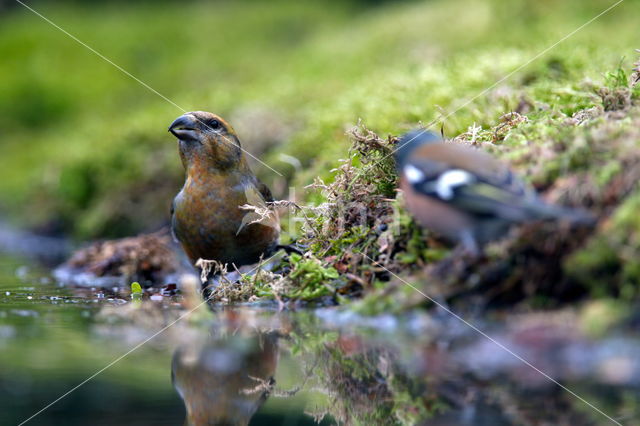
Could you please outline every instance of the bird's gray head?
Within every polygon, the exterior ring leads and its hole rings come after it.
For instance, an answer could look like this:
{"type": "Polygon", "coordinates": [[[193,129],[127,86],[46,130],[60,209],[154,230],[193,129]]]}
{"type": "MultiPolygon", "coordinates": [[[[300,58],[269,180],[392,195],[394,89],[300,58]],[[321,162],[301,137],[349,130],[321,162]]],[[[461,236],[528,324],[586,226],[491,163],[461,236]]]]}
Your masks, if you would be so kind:
{"type": "Polygon", "coordinates": [[[413,151],[420,146],[431,143],[436,143],[442,141],[441,137],[435,133],[422,129],[415,129],[403,135],[398,141],[395,153],[396,166],[398,170],[402,169],[408,160],[413,151]]]}

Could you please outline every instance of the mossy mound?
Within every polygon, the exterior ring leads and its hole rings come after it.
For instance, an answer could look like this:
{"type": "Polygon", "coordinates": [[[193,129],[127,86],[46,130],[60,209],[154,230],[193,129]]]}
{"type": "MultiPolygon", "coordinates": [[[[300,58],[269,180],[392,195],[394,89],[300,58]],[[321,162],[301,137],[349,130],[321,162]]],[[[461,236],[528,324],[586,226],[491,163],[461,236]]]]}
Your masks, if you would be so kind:
{"type": "Polygon", "coordinates": [[[396,190],[396,176],[392,153],[396,137],[381,138],[362,125],[348,132],[353,144],[348,157],[336,170],[329,184],[318,178],[309,189],[316,192],[308,198],[323,201],[308,207],[297,205],[292,214],[302,218],[300,230],[287,229],[300,235],[299,242],[309,249],[304,256],[286,257],[273,272],[256,276],[244,284],[253,284],[258,291],[248,293],[253,297],[274,297],[280,300],[311,300],[320,295],[338,303],[346,296],[366,296],[360,307],[366,311],[402,309],[431,302],[405,285],[407,281],[431,298],[487,307],[523,303],[529,306],[557,306],[589,295],[637,299],[640,279],[636,260],[639,254],[637,209],[639,197],[637,182],[640,176],[640,111],[635,80],[621,68],[608,75],[603,86],[585,85],[584,97],[597,94],[593,103],[568,115],[532,101],[529,111],[506,113],[495,126],[485,129],[474,126],[452,141],[484,149],[512,164],[514,169],[534,185],[548,202],[590,210],[598,219],[596,226],[569,227],[561,223],[536,223],[514,229],[510,236],[489,246],[484,257],[469,259],[428,231],[418,227],[404,211],[401,196],[396,190]],[[619,97],[620,101],[611,101],[610,96],[619,97]]]}

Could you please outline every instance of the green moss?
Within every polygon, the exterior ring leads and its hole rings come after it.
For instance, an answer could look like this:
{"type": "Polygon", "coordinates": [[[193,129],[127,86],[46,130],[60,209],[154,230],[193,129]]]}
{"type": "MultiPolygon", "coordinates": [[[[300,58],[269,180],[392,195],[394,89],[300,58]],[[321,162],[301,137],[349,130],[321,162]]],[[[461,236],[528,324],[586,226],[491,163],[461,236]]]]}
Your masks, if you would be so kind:
{"type": "Polygon", "coordinates": [[[588,303],[581,308],[579,316],[581,328],[588,335],[593,338],[601,338],[607,335],[613,327],[617,325],[626,318],[628,318],[629,310],[628,306],[622,301],[608,298],[603,298],[588,303]]]}
{"type": "Polygon", "coordinates": [[[620,161],[616,159],[617,160],[612,160],[607,163],[601,168],[597,170],[596,179],[597,184],[601,187],[603,187],[609,183],[613,177],[617,176],[622,170],[622,166],[620,161]]]}
{"type": "Polygon", "coordinates": [[[292,254],[290,257],[292,268],[291,272],[288,276],[294,283],[295,289],[285,296],[296,299],[311,300],[324,296],[331,295],[335,290],[329,283],[339,278],[338,272],[333,267],[325,267],[317,261],[313,259],[303,259],[300,255],[292,254]]]}
{"type": "Polygon", "coordinates": [[[619,65],[615,70],[607,72],[605,75],[605,85],[613,89],[620,88],[628,88],[629,84],[629,77],[625,69],[622,60],[619,65]]]}
{"type": "Polygon", "coordinates": [[[609,221],[592,239],[585,248],[572,255],[566,264],[566,270],[570,277],[587,286],[595,297],[603,297],[612,293],[626,300],[638,299],[640,295],[640,269],[636,260],[640,255],[640,217],[637,212],[640,207],[640,191],[632,195],[615,211],[609,221]]]}
{"type": "Polygon", "coordinates": [[[256,273],[243,275],[238,282],[232,282],[225,278],[220,279],[221,284],[213,287],[209,297],[212,301],[228,303],[242,302],[258,298],[283,300],[306,301],[313,301],[330,296],[334,297],[337,302],[341,298],[336,293],[344,285],[344,281],[333,267],[327,265],[313,257],[303,257],[297,254],[291,254],[273,269],[278,273],[262,270],[256,273]]]}

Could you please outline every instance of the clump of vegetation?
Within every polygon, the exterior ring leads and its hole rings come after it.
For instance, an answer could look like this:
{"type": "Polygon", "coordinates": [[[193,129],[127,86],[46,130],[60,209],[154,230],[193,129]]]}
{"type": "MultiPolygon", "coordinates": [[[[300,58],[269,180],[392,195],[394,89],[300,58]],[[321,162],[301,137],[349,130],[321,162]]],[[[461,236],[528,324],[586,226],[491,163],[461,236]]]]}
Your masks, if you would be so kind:
{"type": "Polygon", "coordinates": [[[305,221],[303,244],[307,244],[312,253],[330,263],[342,274],[357,282],[361,286],[371,288],[381,267],[396,271],[412,259],[394,259],[397,252],[407,252],[406,248],[413,244],[416,251],[426,247],[426,243],[421,243],[423,232],[415,227],[406,228],[407,222],[401,214],[396,196],[397,180],[393,151],[398,139],[390,136],[382,138],[362,125],[347,132],[353,142],[348,157],[336,170],[331,183],[326,183],[318,178],[311,188],[319,190],[319,196],[325,201],[313,210],[319,213],[312,219],[305,221]]]}
{"type": "Polygon", "coordinates": [[[635,219],[637,207],[637,182],[640,178],[639,113],[631,92],[634,82],[622,68],[608,74],[602,87],[589,87],[590,93],[608,94],[570,115],[540,107],[525,115],[515,112],[504,114],[495,126],[487,129],[476,126],[454,138],[454,142],[481,147],[512,163],[513,167],[536,187],[549,202],[590,210],[600,218],[598,226],[571,227],[561,223],[537,223],[514,229],[510,237],[489,246],[485,256],[474,260],[456,254],[451,247],[415,224],[403,210],[401,197],[396,193],[397,179],[392,153],[396,138],[382,138],[362,125],[349,132],[352,143],[348,158],[335,170],[330,184],[318,178],[311,187],[322,202],[312,207],[300,207],[305,216],[301,241],[308,248],[304,264],[317,269],[314,273],[304,273],[299,255],[282,262],[280,272],[262,276],[253,284],[269,297],[308,300],[318,296],[369,295],[361,308],[368,313],[373,305],[386,310],[391,306],[415,305],[426,301],[405,294],[401,284],[387,284],[396,281],[392,274],[399,274],[421,283],[419,287],[428,294],[453,301],[480,294],[483,305],[525,302],[535,305],[556,305],[591,293],[638,298],[640,275],[633,259],[638,255],[634,238],[640,226],[635,219]]]}
{"type": "Polygon", "coordinates": [[[165,283],[168,279],[181,270],[179,259],[172,244],[170,233],[165,229],[156,233],[143,235],[116,240],[97,242],[77,251],[67,262],[57,268],[56,275],[64,281],[68,280],[74,283],[76,279],[90,282],[94,279],[96,283],[103,282],[108,286],[120,285],[134,281],[139,282],[146,286],[165,283]]]}
{"type": "Polygon", "coordinates": [[[261,298],[274,299],[282,303],[290,300],[297,301],[314,301],[324,298],[333,298],[341,285],[337,271],[333,268],[322,263],[316,258],[310,255],[303,256],[292,254],[275,265],[274,272],[260,265],[249,273],[241,274],[229,274],[226,266],[214,261],[206,261],[200,262],[203,282],[208,282],[205,292],[208,299],[214,302],[232,303],[237,302],[256,301],[261,298]],[[210,276],[212,281],[207,281],[210,276]]]}
{"type": "Polygon", "coordinates": [[[572,279],[586,286],[595,297],[605,297],[611,295],[630,301],[640,299],[640,266],[638,262],[640,255],[640,217],[638,213],[640,206],[640,194],[636,191],[632,196],[625,200],[622,204],[603,225],[601,229],[589,242],[586,247],[573,255],[566,264],[566,271],[572,279]]]}

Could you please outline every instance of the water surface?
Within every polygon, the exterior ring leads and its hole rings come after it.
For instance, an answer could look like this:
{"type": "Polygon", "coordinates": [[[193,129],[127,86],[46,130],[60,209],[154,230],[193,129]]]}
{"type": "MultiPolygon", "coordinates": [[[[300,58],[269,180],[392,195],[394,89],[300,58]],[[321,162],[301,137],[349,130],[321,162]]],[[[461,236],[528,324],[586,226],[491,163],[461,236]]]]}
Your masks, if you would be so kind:
{"type": "Polygon", "coordinates": [[[55,283],[46,268],[36,267],[30,259],[1,256],[0,269],[0,424],[48,425],[152,425],[209,424],[282,424],[286,425],[325,424],[431,424],[438,425],[583,424],[614,424],[606,415],[625,425],[640,424],[640,341],[632,326],[596,338],[587,336],[572,311],[473,319],[474,324],[541,371],[535,370],[446,312],[366,317],[332,307],[279,313],[274,304],[228,308],[202,306],[187,316],[181,295],[132,303],[126,294],[102,289],[75,289],[55,283]],[[539,373],[544,372],[603,411],[602,415],[539,373]]]}

